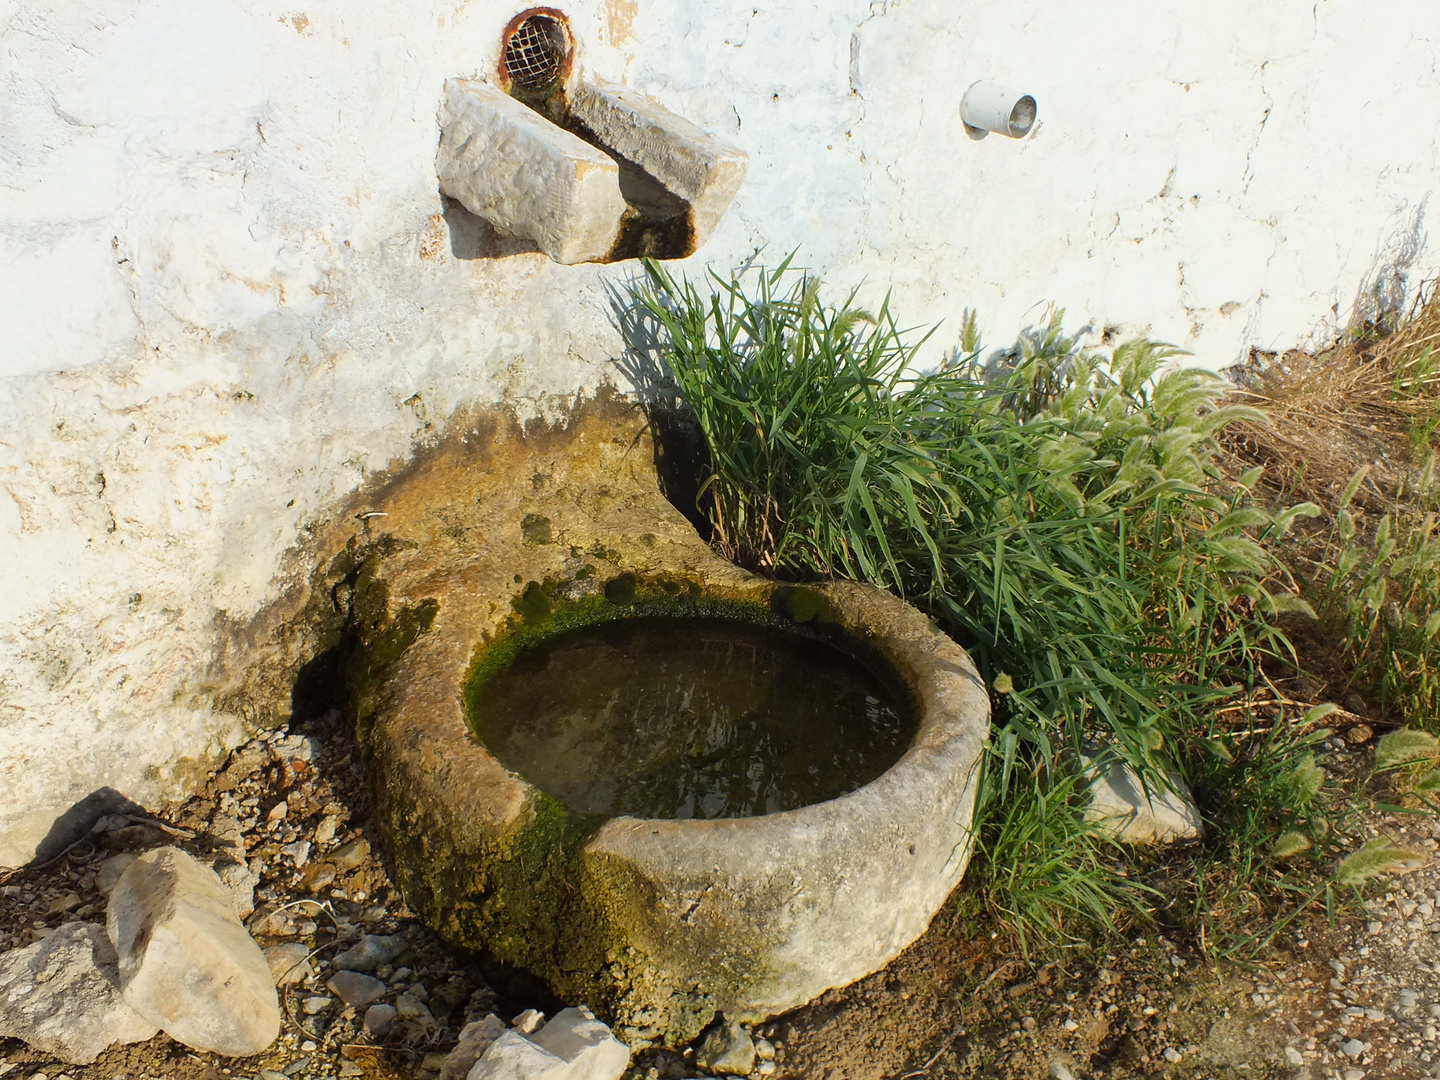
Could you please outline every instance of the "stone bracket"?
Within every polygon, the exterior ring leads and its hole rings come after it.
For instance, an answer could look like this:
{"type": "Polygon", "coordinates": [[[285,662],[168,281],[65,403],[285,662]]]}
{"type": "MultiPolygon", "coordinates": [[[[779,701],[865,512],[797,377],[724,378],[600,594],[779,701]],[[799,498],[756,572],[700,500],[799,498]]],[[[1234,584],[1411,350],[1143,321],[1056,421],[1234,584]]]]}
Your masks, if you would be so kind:
{"type": "Polygon", "coordinates": [[[695,248],[708,238],[743,183],[748,163],[747,154],[711,136],[690,121],[670,111],[654,99],[622,85],[587,79],[574,91],[569,108],[603,142],[659,180],[670,191],[690,204],[695,248]]]}
{"type": "Polygon", "coordinates": [[[608,155],[554,124],[509,95],[482,81],[453,79],[446,82],[437,165],[441,192],[507,235],[530,238],[555,262],[570,264],[603,259],[615,244],[627,205],[620,194],[618,165],[608,155]]]}
{"type": "MultiPolygon", "coordinates": [[[[446,82],[436,166],[442,195],[455,199],[506,235],[530,238],[554,261],[567,264],[611,259],[629,208],[621,192],[620,169],[613,155],[564,129],[496,87],[479,80],[453,79],[446,82]]],[[[742,184],[748,161],[747,154],[714,138],[654,100],[624,86],[589,79],[577,80],[569,96],[570,114],[596,136],[596,141],[640,168],[689,206],[691,243],[687,255],[706,241],[742,184]]]]}

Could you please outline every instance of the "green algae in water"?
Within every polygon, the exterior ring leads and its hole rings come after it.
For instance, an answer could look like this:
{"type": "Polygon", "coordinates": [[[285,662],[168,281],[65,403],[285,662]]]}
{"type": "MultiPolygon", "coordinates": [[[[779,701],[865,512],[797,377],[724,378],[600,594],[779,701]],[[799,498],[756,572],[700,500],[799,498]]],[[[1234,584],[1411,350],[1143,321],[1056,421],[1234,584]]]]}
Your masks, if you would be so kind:
{"type": "Polygon", "coordinates": [[[793,809],[837,797],[877,778],[906,752],[917,726],[902,694],[867,662],[824,641],[776,629],[718,619],[639,618],[569,631],[523,651],[472,700],[475,732],[502,764],[574,810],[585,814],[704,819],[753,816],[793,809]]]}

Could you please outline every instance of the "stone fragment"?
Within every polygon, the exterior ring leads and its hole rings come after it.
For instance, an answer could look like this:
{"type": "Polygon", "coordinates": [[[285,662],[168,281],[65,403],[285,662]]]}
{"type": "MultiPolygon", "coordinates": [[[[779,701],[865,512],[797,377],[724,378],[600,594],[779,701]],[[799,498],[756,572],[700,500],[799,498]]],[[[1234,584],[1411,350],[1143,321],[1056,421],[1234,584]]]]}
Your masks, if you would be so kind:
{"type": "Polygon", "coordinates": [[[350,841],[336,849],[329,858],[340,871],[347,872],[358,868],[366,862],[370,855],[370,844],[362,837],[350,841]]]}
{"type": "Polygon", "coordinates": [[[774,1045],[766,1039],[759,1037],[753,1038],[757,1058],[762,1061],[773,1061],[776,1056],[776,1051],[774,1045]]]}
{"type": "Polygon", "coordinates": [[[143,1042],[155,1036],[159,1027],[131,1008],[121,997],[116,952],[101,925],[70,921],[31,946],[0,954],[0,1037],[17,1037],[36,1049],[71,1064],[89,1064],[111,1044],[143,1042]]]}
{"type": "Polygon", "coordinates": [[[309,958],[310,949],[302,942],[276,944],[265,948],[263,954],[275,985],[279,987],[303,982],[314,974],[309,958]]]}
{"type": "Polygon", "coordinates": [[[1357,1059],[1364,1053],[1364,1044],[1358,1039],[1351,1038],[1341,1045],[1341,1049],[1344,1054],[1352,1059],[1357,1059]]]}
{"type": "MultiPolygon", "coordinates": [[[[1090,803],[1085,814],[1086,820],[1099,823],[1104,831],[1123,842],[1139,844],[1155,844],[1185,842],[1199,839],[1203,834],[1203,822],[1188,788],[1180,777],[1172,776],[1173,791],[1162,791],[1152,785],[1148,794],[1133,768],[1127,762],[1115,761],[1100,775],[1095,775],[1090,788],[1090,803]]],[[[1088,775],[1095,772],[1091,758],[1081,757],[1082,768],[1088,775]]]]}
{"type": "Polygon", "coordinates": [[[78,893],[69,892],[53,900],[46,913],[52,915],[66,914],[81,906],[83,902],[78,893]]]}
{"type": "Polygon", "coordinates": [[[701,1039],[695,1058],[697,1064],[711,1073],[748,1076],[754,1067],[757,1052],[750,1036],[738,1022],[718,1019],[701,1039]]]}
{"type": "Polygon", "coordinates": [[[266,820],[272,822],[281,821],[288,815],[288,803],[283,800],[273,805],[266,815],[266,820]]]}
{"type": "Polygon", "coordinates": [[[193,1048],[233,1056],[249,1056],[267,1048],[279,1033],[280,1007],[267,961],[234,912],[232,897],[215,874],[178,849],[167,847],[145,853],[127,868],[111,895],[107,913],[107,931],[118,955],[120,984],[125,1001],[175,1039],[193,1048]]]}
{"type": "Polygon", "coordinates": [[[287,857],[295,867],[300,868],[306,865],[308,861],[311,847],[311,842],[307,840],[300,840],[282,845],[280,849],[281,854],[287,857]]]}
{"type": "Polygon", "coordinates": [[[452,1050],[439,1070],[438,1080],[464,1080],[475,1063],[485,1052],[507,1029],[503,1021],[492,1013],[480,1020],[468,1024],[461,1030],[456,1047],[452,1050]]]}
{"type": "Polygon", "coordinates": [[[397,1010],[389,1004],[375,1004],[366,1009],[363,1019],[363,1026],[367,1033],[376,1038],[383,1038],[389,1034],[397,1017],[397,1010]]]}
{"type": "MultiPolygon", "coordinates": [[[[564,1009],[551,1018],[540,1031],[530,1036],[531,1041],[566,1063],[570,1070],[567,1075],[575,1080],[618,1080],[630,1063],[630,1050],[615,1037],[607,1026],[594,1017],[590,1010],[582,1006],[564,1009]]],[[[753,1063],[753,1046],[750,1057],[753,1063]]]]}
{"type": "Polygon", "coordinates": [[[354,971],[370,972],[396,958],[410,946],[405,938],[398,936],[364,935],[355,945],[335,956],[334,963],[337,968],[354,971]]]}
{"type": "Polygon", "coordinates": [[[741,187],[749,164],[746,153],[717,139],[647,95],[623,85],[587,77],[571,97],[571,109],[605,144],[642,168],[690,205],[693,250],[705,242],[741,187]]]}
{"type": "Polygon", "coordinates": [[[531,1035],[538,1031],[545,1023],[544,1014],[532,1008],[517,1014],[512,1020],[512,1027],[526,1035],[531,1035]]]}
{"type": "Polygon", "coordinates": [[[301,1002],[301,1007],[305,1015],[314,1016],[326,1010],[334,1004],[334,999],[324,995],[317,995],[304,998],[301,1002]]]}
{"type": "Polygon", "coordinates": [[[321,862],[310,865],[301,877],[301,885],[308,891],[314,893],[334,882],[337,875],[336,867],[331,862],[321,862]]]}
{"type": "Polygon", "coordinates": [[[382,981],[357,972],[343,970],[337,972],[326,984],[348,1007],[357,1007],[368,1004],[383,996],[387,991],[386,984],[382,981]]]}
{"type": "Polygon", "coordinates": [[[471,212],[487,220],[502,234],[529,238],[553,260],[565,265],[601,259],[614,247],[627,208],[620,191],[618,166],[613,159],[497,88],[476,80],[452,79],[446,82],[441,113],[441,136],[436,161],[441,193],[462,203],[471,212]]]}

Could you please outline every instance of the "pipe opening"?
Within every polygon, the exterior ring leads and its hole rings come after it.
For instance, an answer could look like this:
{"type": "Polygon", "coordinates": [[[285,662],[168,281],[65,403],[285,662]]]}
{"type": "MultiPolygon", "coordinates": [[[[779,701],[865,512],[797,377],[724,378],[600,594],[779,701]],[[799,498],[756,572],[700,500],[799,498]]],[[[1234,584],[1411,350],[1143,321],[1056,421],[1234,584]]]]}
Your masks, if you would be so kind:
{"type": "Polygon", "coordinates": [[[1009,116],[1009,136],[1019,139],[1029,132],[1035,121],[1037,113],[1037,109],[1035,99],[1029,95],[1025,95],[1016,102],[1009,116]]]}
{"type": "Polygon", "coordinates": [[[565,18],[560,12],[549,9],[532,9],[516,16],[506,31],[499,73],[502,85],[512,96],[548,116],[552,100],[563,91],[565,80],[570,70],[573,48],[565,18]]]}

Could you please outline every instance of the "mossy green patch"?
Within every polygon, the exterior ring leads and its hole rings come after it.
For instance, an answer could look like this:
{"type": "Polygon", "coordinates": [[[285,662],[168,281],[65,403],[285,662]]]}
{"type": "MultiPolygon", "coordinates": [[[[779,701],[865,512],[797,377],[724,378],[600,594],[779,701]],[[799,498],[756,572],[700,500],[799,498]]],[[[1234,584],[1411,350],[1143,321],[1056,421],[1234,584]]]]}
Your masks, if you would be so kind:
{"type": "Polygon", "coordinates": [[[548,518],[531,512],[522,519],[521,526],[522,538],[526,544],[537,546],[551,544],[553,537],[551,522],[548,518]]]}

